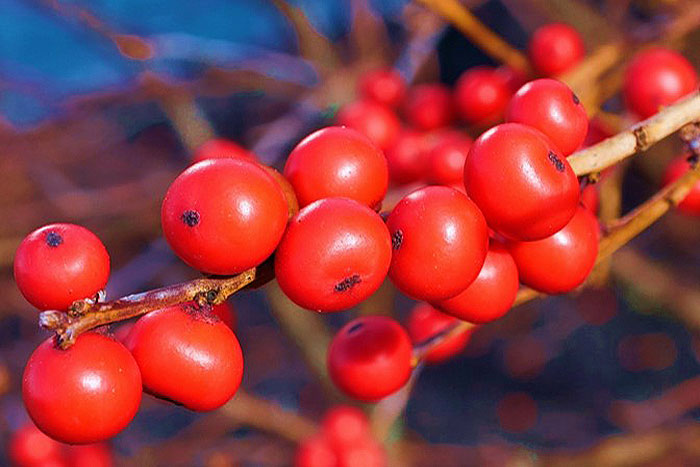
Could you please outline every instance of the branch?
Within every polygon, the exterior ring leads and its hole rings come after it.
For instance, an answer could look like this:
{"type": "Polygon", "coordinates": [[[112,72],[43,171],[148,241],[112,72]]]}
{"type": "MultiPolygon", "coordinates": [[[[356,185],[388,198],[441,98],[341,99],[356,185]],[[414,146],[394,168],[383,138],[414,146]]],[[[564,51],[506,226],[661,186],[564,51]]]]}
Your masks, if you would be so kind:
{"type": "Polygon", "coordinates": [[[64,349],[70,347],[79,335],[96,327],[142,315],[163,308],[193,301],[202,304],[216,305],[225,301],[228,297],[252,282],[256,276],[256,269],[252,268],[236,276],[216,278],[203,278],[131,295],[107,302],[101,302],[88,299],[75,301],[68,312],[50,310],[42,312],[39,317],[39,326],[57,333],[57,344],[64,349]]]}

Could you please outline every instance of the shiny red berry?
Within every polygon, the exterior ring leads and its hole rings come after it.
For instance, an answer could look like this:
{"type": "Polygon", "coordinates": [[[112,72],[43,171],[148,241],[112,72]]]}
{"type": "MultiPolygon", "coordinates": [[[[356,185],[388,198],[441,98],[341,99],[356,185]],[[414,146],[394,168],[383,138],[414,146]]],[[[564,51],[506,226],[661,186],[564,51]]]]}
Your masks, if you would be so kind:
{"type": "Polygon", "coordinates": [[[7,452],[12,465],[16,467],[34,467],[56,465],[63,465],[63,461],[62,444],[46,435],[32,423],[28,423],[12,434],[10,439],[9,448],[7,452]]]}
{"type": "Polygon", "coordinates": [[[338,311],[348,309],[362,302],[379,288],[386,276],[391,259],[391,242],[387,228],[379,215],[360,203],[346,198],[327,198],[316,202],[304,208],[291,220],[275,256],[275,275],[281,289],[293,301],[303,308],[320,311],[338,311]]]}
{"type": "Polygon", "coordinates": [[[476,278],[485,258],[488,246],[488,231],[483,215],[474,203],[464,194],[450,187],[440,186],[430,186],[415,191],[402,199],[390,214],[387,221],[392,241],[393,253],[389,275],[394,284],[404,293],[418,300],[434,301],[446,299],[456,295],[463,290],[476,278]]]}
{"type": "MultiPolygon", "coordinates": [[[[691,188],[689,192],[683,200],[679,203],[678,208],[681,212],[691,215],[700,216],[700,182],[696,182],[691,188]]],[[[673,160],[668,166],[664,174],[663,181],[664,185],[668,185],[682,176],[691,168],[686,156],[682,156],[673,160]]]]}
{"type": "Polygon", "coordinates": [[[99,238],[86,228],[72,224],[51,224],[36,230],[25,237],[17,249],[14,260],[14,278],[21,292],[30,303],[41,310],[55,309],[64,311],[76,300],[93,297],[107,284],[110,268],[110,261],[108,253],[99,238]]]}
{"type": "Polygon", "coordinates": [[[225,324],[233,331],[235,332],[237,323],[237,318],[235,310],[233,305],[229,302],[224,302],[217,305],[212,305],[211,310],[212,314],[219,318],[225,324]]]}
{"type": "Polygon", "coordinates": [[[696,89],[698,85],[698,76],[692,65],[685,57],[674,51],[661,48],[651,48],[637,54],[627,68],[625,73],[623,85],[623,94],[626,105],[633,112],[643,119],[651,116],[659,111],[660,107],[669,105],[696,89]]]}
{"type": "Polygon", "coordinates": [[[506,314],[512,306],[517,294],[519,284],[518,271],[514,260],[506,248],[498,242],[492,240],[483,266],[477,277],[466,289],[456,296],[450,299],[434,303],[436,307],[446,313],[459,319],[477,324],[487,323],[498,319],[506,314]]]}
{"type": "Polygon", "coordinates": [[[364,401],[376,401],[400,389],[410,379],[412,348],[410,338],[404,329],[393,319],[383,316],[365,316],[351,321],[338,331],[331,343],[328,353],[328,367],[330,375],[335,384],[349,396],[364,401]]]}
{"type": "Polygon", "coordinates": [[[359,84],[359,93],[364,97],[384,105],[391,107],[397,107],[402,101],[406,91],[406,84],[404,79],[398,71],[390,68],[378,69],[365,73],[361,78],[359,84]]]}
{"type": "Polygon", "coordinates": [[[192,410],[203,411],[213,410],[223,405],[234,395],[241,383],[243,372],[243,356],[236,336],[223,322],[193,305],[181,305],[163,309],[147,314],[136,322],[127,338],[126,345],[132,353],[141,371],[144,389],[153,395],[173,401],[192,410]]]}
{"type": "MultiPolygon", "coordinates": [[[[437,335],[445,331],[458,323],[457,319],[442,312],[436,309],[428,303],[418,303],[411,311],[407,323],[407,328],[410,336],[414,344],[420,344],[437,335]]],[[[468,330],[443,339],[426,353],[424,360],[431,364],[443,362],[460,353],[466,346],[471,336],[473,329],[468,330]]]]}
{"type": "Polygon", "coordinates": [[[162,205],[161,218],[164,235],[170,246],[183,261],[194,268],[207,273],[225,275],[238,273],[262,263],[275,249],[284,231],[288,217],[288,206],[281,188],[274,178],[257,164],[233,159],[219,159],[200,162],[192,166],[179,175],[169,188],[162,205]]]}
{"type": "Polygon", "coordinates": [[[46,340],[34,351],[25,367],[22,390],[25,407],[35,424],[46,434],[59,441],[72,444],[92,443],[105,440],[116,435],[132,420],[140,404],[142,391],[140,372],[134,358],[124,346],[113,338],[93,332],[89,332],[79,336],[73,346],[66,350],[57,349],[53,337],[46,340]]]}
{"type": "Polygon", "coordinates": [[[511,100],[506,113],[506,121],[520,123],[536,128],[548,137],[560,151],[562,155],[567,156],[577,150],[585,140],[588,129],[588,118],[585,110],[578,98],[566,84],[553,79],[539,79],[527,83],[517,91],[511,100]]]}
{"type": "Polygon", "coordinates": [[[112,453],[108,445],[104,443],[98,443],[96,444],[69,446],[67,450],[67,459],[69,467],[112,467],[114,464],[112,453]]]}
{"type": "Polygon", "coordinates": [[[427,155],[428,167],[427,173],[429,182],[442,185],[463,184],[464,165],[473,141],[468,135],[458,135],[445,138],[432,149],[427,155]]]}
{"type": "Polygon", "coordinates": [[[552,235],[564,226],[576,212],[579,196],[578,180],[566,159],[541,132],[531,127],[516,123],[506,123],[494,127],[481,135],[473,144],[465,164],[464,183],[468,194],[482,211],[490,227],[506,237],[522,240],[536,240],[552,235]]]}
{"type": "Polygon", "coordinates": [[[337,467],[337,459],[335,451],[329,441],[323,436],[315,436],[304,441],[300,444],[296,452],[294,462],[294,467],[337,467]]]}
{"type": "Polygon", "coordinates": [[[418,129],[427,130],[431,130],[444,127],[450,124],[453,119],[453,113],[452,96],[449,88],[441,84],[424,84],[416,86],[409,91],[406,101],[405,108],[405,114],[407,119],[410,124],[418,129]]]}
{"type": "Polygon", "coordinates": [[[468,124],[487,124],[501,119],[511,96],[512,92],[503,76],[494,68],[486,66],[481,66],[466,70],[457,81],[455,89],[456,106],[461,116],[468,124]]]}
{"type": "Polygon", "coordinates": [[[230,140],[222,138],[216,138],[208,141],[201,145],[195,152],[192,159],[194,163],[210,159],[230,158],[244,160],[251,162],[257,162],[257,157],[253,153],[242,146],[230,140]]]}
{"type": "Polygon", "coordinates": [[[594,265],[598,251],[599,231],[598,221],[590,211],[581,206],[567,225],[553,235],[544,239],[530,242],[513,242],[509,245],[509,249],[517,265],[520,279],[522,283],[547,294],[559,294],[567,292],[582,284],[588,276],[594,265]]]}
{"type": "Polygon", "coordinates": [[[368,137],[376,146],[385,151],[392,146],[398,135],[401,129],[401,124],[398,118],[391,109],[381,104],[371,100],[360,100],[345,105],[340,111],[337,118],[337,123],[356,130],[368,137]]]}
{"type": "Polygon", "coordinates": [[[388,169],[386,159],[381,150],[365,136],[353,129],[335,126],[324,128],[313,133],[305,138],[293,149],[288,158],[283,173],[293,186],[301,208],[319,199],[333,197],[347,197],[373,208],[381,202],[386,192],[388,184],[388,169]]]}
{"type": "Polygon", "coordinates": [[[530,58],[535,69],[544,76],[556,76],[569,70],[584,58],[585,52],[583,41],[577,30],[567,24],[559,23],[551,23],[537,29],[531,38],[528,48],[530,58]]]}
{"type": "Polygon", "coordinates": [[[323,433],[332,445],[337,449],[342,449],[362,441],[370,436],[370,427],[368,418],[360,409],[349,406],[336,406],[328,411],[324,416],[322,426],[323,433]]]}
{"type": "Polygon", "coordinates": [[[392,147],[386,151],[386,158],[388,165],[390,179],[393,184],[400,185],[416,182],[422,179],[425,175],[427,164],[427,156],[425,134],[414,130],[404,130],[399,134],[392,147]]]}

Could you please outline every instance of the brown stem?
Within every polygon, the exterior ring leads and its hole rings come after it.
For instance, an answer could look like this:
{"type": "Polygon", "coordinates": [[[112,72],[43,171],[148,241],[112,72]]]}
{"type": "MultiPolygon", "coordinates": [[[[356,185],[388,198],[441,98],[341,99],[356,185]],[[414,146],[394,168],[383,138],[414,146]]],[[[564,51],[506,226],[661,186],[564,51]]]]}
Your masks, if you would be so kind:
{"type": "Polygon", "coordinates": [[[236,276],[216,278],[203,278],[131,295],[107,302],[95,302],[91,300],[76,301],[69,312],[50,310],[40,313],[39,326],[56,332],[58,345],[64,349],[69,348],[80,334],[99,326],[123,320],[167,307],[192,301],[214,305],[224,302],[228,297],[255,280],[256,270],[252,268],[236,276]]]}

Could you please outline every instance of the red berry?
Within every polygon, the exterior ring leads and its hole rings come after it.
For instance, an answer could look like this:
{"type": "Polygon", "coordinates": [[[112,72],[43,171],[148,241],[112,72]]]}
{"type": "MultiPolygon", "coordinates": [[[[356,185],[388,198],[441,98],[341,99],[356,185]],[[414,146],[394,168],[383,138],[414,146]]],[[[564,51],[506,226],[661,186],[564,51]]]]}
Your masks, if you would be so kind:
{"type": "Polygon", "coordinates": [[[691,92],[698,86],[698,76],[692,65],[685,57],[674,51],[661,48],[651,48],[637,54],[627,68],[624,76],[623,89],[624,100],[629,109],[642,118],[646,118],[658,112],[660,107],[669,105],[691,92]]]}
{"type": "Polygon", "coordinates": [[[61,443],[49,437],[41,431],[32,423],[28,423],[12,434],[9,445],[8,454],[13,466],[20,467],[35,467],[54,464],[59,465],[63,464],[61,443]]]}
{"type": "Polygon", "coordinates": [[[441,84],[424,84],[416,86],[410,90],[406,100],[405,111],[406,117],[410,124],[419,129],[426,130],[431,130],[447,126],[452,122],[453,118],[452,97],[449,88],[441,84]]]}
{"type": "Polygon", "coordinates": [[[575,213],[579,197],[578,181],[568,162],[544,135],[534,128],[516,123],[505,123],[492,128],[480,136],[473,144],[465,164],[464,181],[467,193],[482,211],[490,227],[500,234],[510,238],[522,240],[536,240],[552,235],[564,226],[575,213]]]}
{"type": "MultiPolygon", "coordinates": [[[[457,319],[439,311],[429,304],[425,303],[419,303],[411,310],[407,324],[407,328],[412,341],[417,344],[422,343],[444,331],[454,325],[458,323],[457,319]]],[[[431,348],[424,358],[427,363],[439,363],[447,360],[459,353],[465,348],[471,336],[473,329],[468,330],[444,339],[439,343],[431,348]]]]}
{"type": "MultiPolygon", "coordinates": [[[[682,212],[692,215],[700,215],[700,182],[696,182],[692,187],[690,191],[677,207],[682,212]]],[[[691,168],[686,156],[682,156],[671,161],[665,172],[663,180],[664,185],[668,185],[679,178],[691,168]]]]}
{"type": "Polygon", "coordinates": [[[388,165],[390,180],[395,184],[399,185],[412,183],[421,180],[424,176],[426,171],[427,157],[425,136],[423,133],[411,130],[404,130],[398,136],[393,145],[386,153],[386,158],[388,165]]]}
{"type": "Polygon", "coordinates": [[[109,276],[110,264],[109,256],[104,246],[97,236],[84,227],[72,224],[51,224],[36,230],[25,237],[17,249],[14,260],[14,278],[21,292],[30,303],[41,310],[53,309],[65,311],[75,300],[91,298],[106,285],[109,276]]]}
{"type": "Polygon", "coordinates": [[[144,389],[155,396],[171,400],[192,410],[205,411],[216,409],[224,404],[234,395],[241,383],[243,372],[243,358],[240,346],[233,332],[224,323],[191,305],[181,305],[163,309],[147,314],[136,322],[127,339],[127,346],[132,353],[141,371],[144,389]]]}
{"type": "Polygon", "coordinates": [[[594,265],[598,251],[599,229],[597,219],[588,210],[581,206],[568,224],[552,236],[537,241],[527,242],[513,242],[508,246],[517,266],[521,282],[539,291],[549,294],[560,294],[572,290],[584,282],[594,265]]]}
{"type": "Polygon", "coordinates": [[[179,175],[171,185],[163,202],[161,216],[163,231],[167,241],[178,256],[187,264],[203,272],[226,275],[239,273],[263,262],[274,251],[284,231],[288,216],[288,206],[279,184],[257,164],[233,159],[218,159],[200,162],[192,166],[179,175]]]}
{"type": "Polygon", "coordinates": [[[359,93],[364,97],[390,107],[397,107],[401,102],[404,96],[406,89],[406,82],[398,71],[390,68],[378,69],[365,73],[360,80],[359,85],[359,93]]]}
{"type": "Polygon", "coordinates": [[[401,125],[398,118],[390,108],[371,100],[360,100],[348,104],[343,107],[339,113],[337,119],[338,124],[344,126],[354,129],[366,136],[378,147],[383,150],[386,150],[392,146],[400,131],[401,125]]]}
{"type": "Polygon", "coordinates": [[[418,300],[437,301],[455,296],[469,285],[476,277],[483,264],[488,246],[488,233],[485,220],[478,208],[466,195],[450,187],[440,186],[430,186],[415,191],[402,199],[390,214],[387,221],[392,240],[393,253],[389,275],[393,282],[402,292],[418,300]]]}
{"type": "Polygon", "coordinates": [[[201,145],[195,152],[192,159],[194,163],[210,159],[230,158],[243,160],[251,162],[257,162],[257,157],[250,151],[232,141],[222,138],[216,138],[208,141],[201,145]]]}
{"type": "Polygon", "coordinates": [[[66,350],[55,347],[53,337],[46,340],[33,352],[25,368],[22,389],[24,403],[31,418],[44,433],[59,441],[72,444],[92,443],[111,438],[124,429],[134,416],[140,404],[142,389],[139,369],[133,357],[125,347],[113,338],[93,332],[89,332],[79,336],[73,346],[66,350]]]}
{"type": "Polygon", "coordinates": [[[398,323],[389,317],[379,316],[365,316],[354,320],[345,325],[333,338],[328,353],[328,367],[331,378],[337,386],[350,396],[363,401],[376,401],[400,389],[409,379],[411,372],[412,346],[408,334],[398,323]]]}
{"type": "Polygon", "coordinates": [[[581,192],[580,201],[589,211],[595,215],[598,210],[599,200],[599,196],[598,191],[596,185],[587,185],[581,192]]]}
{"type": "Polygon", "coordinates": [[[385,454],[381,446],[375,441],[368,438],[345,448],[338,452],[338,462],[337,467],[385,467],[387,463],[385,454]]]}
{"type": "Polygon", "coordinates": [[[585,48],[581,37],[577,30],[566,24],[558,23],[551,23],[537,29],[531,38],[528,48],[530,58],[535,69],[544,76],[554,76],[564,73],[581,61],[585,54],[585,48]]]}
{"type": "Polygon", "coordinates": [[[428,179],[430,182],[442,185],[463,184],[464,165],[473,141],[471,138],[465,135],[445,138],[432,149],[427,156],[428,164],[428,179]]]}
{"type": "Polygon", "coordinates": [[[296,452],[294,463],[294,467],[337,467],[337,460],[336,455],[331,445],[325,437],[321,436],[317,436],[306,440],[300,444],[296,452]]]}
{"type": "Polygon", "coordinates": [[[340,127],[328,127],[317,131],[306,137],[293,149],[288,158],[283,173],[293,186],[301,208],[319,199],[334,197],[347,197],[373,208],[381,202],[386,193],[388,182],[388,171],[386,159],[381,151],[365,136],[353,129],[340,127]]]}
{"type": "Polygon", "coordinates": [[[565,157],[579,148],[586,138],[588,127],[588,119],[585,109],[571,89],[565,83],[552,79],[539,79],[527,83],[516,92],[509,105],[506,114],[506,121],[520,123],[531,126],[539,130],[549,138],[565,157]]]}
{"type": "Polygon", "coordinates": [[[387,228],[379,215],[365,206],[347,198],[328,198],[316,202],[304,208],[291,220],[275,256],[275,270],[276,278],[282,291],[293,301],[304,308],[321,311],[338,311],[353,307],[363,301],[379,288],[386,276],[391,259],[391,242],[387,228]]]}
{"type": "Polygon", "coordinates": [[[323,431],[328,440],[335,448],[339,450],[358,443],[362,441],[370,436],[370,429],[369,422],[366,415],[360,409],[349,406],[336,406],[326,413],[323,420],[323,431]]]}
{"type": "Polygon", "coordinates": [[[502,65],[495,70],[498,75],[506,84],[511,93],[514,93],[528,81],[528,75],[524,72],[520,70],[517,70],[507,65],[502,65]]]}
{"type": "Polygon", "coordinates": [[[225,324],[233,331],[237,330],[236,329],[237,319],[234,307],[230,302],[224,302],[217,305],[213,305],[211,310],[212,314],[219,318],[225,324]]]}
{"type": "Polygon", "coordinates": [[[112,454],[107,444],[101,443],[96,444],[72,446],[69,446],[67,451],[68,463],[69,467],[111,467],[113,464],[112,454]]]}
{"type": "Polygon", "coordinates": [[[462,118],[470,124],[486,124],[501,119],[512,93],[505,79],[494,68],[486,66],[479,66],[465,71],[456,82],[455,93],[456,105],[462,118]]]}

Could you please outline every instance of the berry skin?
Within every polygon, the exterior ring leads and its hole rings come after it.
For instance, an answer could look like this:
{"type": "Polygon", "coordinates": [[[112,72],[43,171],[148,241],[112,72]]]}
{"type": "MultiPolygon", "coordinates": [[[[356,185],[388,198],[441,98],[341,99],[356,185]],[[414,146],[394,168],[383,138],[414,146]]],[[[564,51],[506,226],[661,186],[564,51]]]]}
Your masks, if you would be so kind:
{"type": "Polygon", "coordinates": [[[488,124],[501,118],[510,98],[512,92],[503,76],[494,68],[486,66],[481,66],[467,70],[461,75],[456,84],[455,91],[456,105],[461,116],[465,121],[471,124],[488,124]]]}
{"type": "MultiPolygon", "coordinates": [[[[416,344],[421,343],[442,332],[458,322],[457,319],[439,311],[429,304],[425,303],[419,303],[411,310],[407,324],[407,328],[412,341],[416,344]]],[[[471,336],[473,329],[467,331],[450,337],[431,348],[424,358],[427,363],[432,364],[444,362],[462,351],[466,346],[471,336]]]]}
{"type": "Polygon", "coordinates": [[[200,162],[192,166],[179,175],[169,188],[162,205],[161,218],[164,235],[174,252],[188,265],[203,272],[222,275],[235,274],[262,263],[274,250],[282,236],[286,225],[289,211],[282,189],[272,176],[256,164],[232,159],[218,159],[200,162]]]}
{"type": "Polygon", "coordinates": [[[534,68],[541,74],[545,76],[554,76],[564,73],[581,61],[585,54],[585,48],[581,37],[577,30],[567,24],[559,23],[552,23],[541,27],[535,31],[529,43],[528,52],[534,68]]]}
{"type": "Polygon", "coordinates": [[[386,106],[370,100],[360,100],[345,105],[338,114],[337,121],[339,125],[348,127],[356,130],[368,137],[376,146],[385,151],[391,147],[396,139],[401,129],[401,124],[397,116],[386,106]]]}
{"type": "Polygon", "coordinates": [[[227,325],[191,305],[181,305],[155,311],[144,316],[136,322],[127,339],[127,346],[132,353],[141,371],[144,389],[153,395],[171,400],[192,410],[203,411],[213,410],[223,405],[234,395],[241,383],[243,372],[243,357],[237,338],[227,325]]]}
{"type": "Polygon", "coordinates": [[[63,465],[62,452],[63,446],[57,441],[49,437],[40,430],[33,423],[28,423],[12,434],[9,445],[8,454],[10,460],[13,466],[18,467],[29,467],[57,465],[58,466],[63,465]]]}
{"type": "Polygon", "coordinates": [[[369,422],[365,414],[360,410],[354,407],[348,406],[336,406],[326,413],[323,420],[322,427],[324,434],[335,449],[339,450],[362,441],[370,436],[370,429],[369,422]]]}
{"type": "Polygon", "coordinates": [[[512,306],[517,294],[519,283],[517,267],[514,260],[506,248],[498,242],[492,240],[483,266],[476,279],[460,294],[450,299],[434,303],[435,307],[444,312],[461,320],[477,324],[484,324],[498,319],[505,315],[512,306]]]}
{"type": "Polygon", "coordinates": [[[596,185],[586,185],[581,192],[580,201],[589,211],[595,215],[598,211],[599,201],[599,196],[598,191],[596,185]]]}
{"type": "Polygon", "coordinates": [[[428,180],[433,183],[443,185],[463,184],[464,165],[473,141],[471,138],[465,135],[455,135],[457,136],[447,137],[440,142],[429,152],[427,157],[428,163],[428,180]]]}
{"type": "Polygon", "coordinates": [[[338,462],[337,467],[385,467],[387,464],[385,454],[382,448],[377,442],[369,437],[338,452],[338,462]]]}
{"type": "Polygon", "coordinates": [[[424,84],[416,86],[409,91],[406,101],[405,108],[405,115],[410,124],[418,129],[425,130],[432,130],[444,127],[450,124],[453,119],[452,97],[449,88],[441,84],[424,84]]]}
{"type": "Polygon", "coordinates": [[[691,92],[698,86],[698,76],[692,65],[686,58],[674,51],[661,48],[651,48],[637,54],[629,65],[625,73],[623,84],[623,94],[626,105],[633,112],[643,119],[650,117],[659,111],[660,107],[669,105],[691,92]]]}
{"type": "Polygon", "coordinates": [[[321,311],[339,311],[353,307],[366,299],[379,288],[386,276],[391,260],[391,241],[387,227],[377,213],[355,201],[345,198],[327,198],[316,202],[304,208],[291,220],[275,256],[275,274],[280,287],[289,298],[301,307],[321,311]]]}
{"type": "Polygon", "coordinates": [[[69,446],[67,450],[68,465],[71,467],[113,467],[113,462],[112,455],[108,445],[101,443],[96,444],[69,446]]]}
{"type": "Polygon", "coordinates": [[[506,121],[528,125],[537,129],[547,136],[561,152],[563,156],[568,156],[578,149],[585,140],[588,129],[588,119],[585,109],[571,89],[565,83],[552,79],[539,79],[527,83],[517,91],[511,100],[506,113],[506,121]]]}
{"type": "Polygon", "coordinates": [[[440,186],[430,186],[415,191],[402,199],[388,217],[387,222],[392,240],[393,253],[389,275],[394,284],[404,293],[417,300],[434,301],[446,299],[456,295],[467,287],[477,276],[483,264],[488,248],[488,232],[484,217],[475,204],[464,194],[450,187],[440,186]]]}
{"type": "Polygon", "coordinates": [[[229,158],[243,160],[250,162],[257,162],[257,157],[252,152],[232,141],[222,138],[216,138],[208,141],[201,145],[195,152],[192,158],[193,163],[199,162],[204,160],[213,159],[229,158]]]}
{"type": "MultiPolygon", "coordinates": [[[[700,216],[700,182],[696,182],[683,200],[679,203],[678,208],[681,212],[691,215],[700,216]]],[[[679,178],[688,171],[691,167],[687,160],[687,156],[682,156],[671,161],[664,174],[663,181],[664,186],[671,183],[679,178]]]]}
{"type": "Polygon", "coordinates": [[[464,167],[464,183],[468,195],[479,206],[491,228],[505,237],[526,241],[537,240],[553,234],[563,227],[575,213],[579,197],[578,181],[568,162],[546,137],[534,128],[516,123],[506,123],[494,127],[481,135],[473,144],[464,167]]]}
{"type": "Polygon", "coordinates": [[[381,151],[365,136],[353,129],[334,126],[330,126],[317,131],[306,137],[292,150],[285,164],[284,175],[291,183],[297,196],[301,208],[317,200],[332,197],[347,197],[373,208],[379,204],[386,194],[388,183],[388,169],[386,159],[381,151]]]}
{"type": "Polygon", "coordinates": [[[213,305],[211,308],[211,313],[217,317],[233,331],[235,332],[237,323],[237,317],[233,305],[229,302],[224,302],[217,305],[213,305]]]}
{"type": "Polygon", "coordinates": [[[374,70],[364,74],[360,80],[359,85],[359,93],[364,97],[386,106],[395,108],[401,103],[406,91],[406,85],[405,81],[399,72],[392,68],[374,70]]]}
{"type": "Polygon", "coordinates": [[[29,234],[20,244],[14,257],[14,278],[21,292],[31,304],[41,310],[55,309],[66,310],[75,300],[91,298],[107,284],[110,268],[110,261],[108,253],[99,238],[86,228],[72,224],[51,224],[40,228],[29,234]]]}
{"type": "Polygon", "coordinates": [[[427,162],[427,156],[425,134],[412,130],[403,130],[396,139],[393,145],[386,153],[386,158],[388,165],[390,179],[393,184],[400,185],[416,182],[422,179],[425,174],[427,162]]]}
{"type": "Polygon", "coordinates": [[[351,321],[338,331],[331,343],[328,353],[328,367],[330,375],[335,384],[348,395],[362,401],[376,401],[400,389],[409,379],[411,372],[412,345],[408,334],[398,323],[389,317],[379,316],[365,316],[351,321]]]}
{"type": "Polygon", "coordinates": [[[570,222],[563,228],[552,236],[534,242],[512,242],[508,247],[517,265],[521,282],[541,292],[549,294],[561,294],[572,290],[583,283],[594,266],[598,251],[599,231],[598,220],[586,208],[580,206],[570,222]]]}
{"type": "Polygon", "coordinates": [[[116,435],[132,420],[140,404],[142,392],[141,377],[136,361],[125,347],[113,338],[93,332],[89,332],[79,336],[73,346],[66,350],[56,349],[53,337],[46,340],[33,352],[25,368],[22,389],[24,404],[33,421],[44,433],[61,442],[72,444],[87,444],[105,440],[116,435]]]}
{"type": "Polygon", "coordinates": [[[296,452],[294,462],[294,467],[337,467],[337,458],[332,446],[324,436],[316,436],[306,440],[300,444],[296,452]]]}

